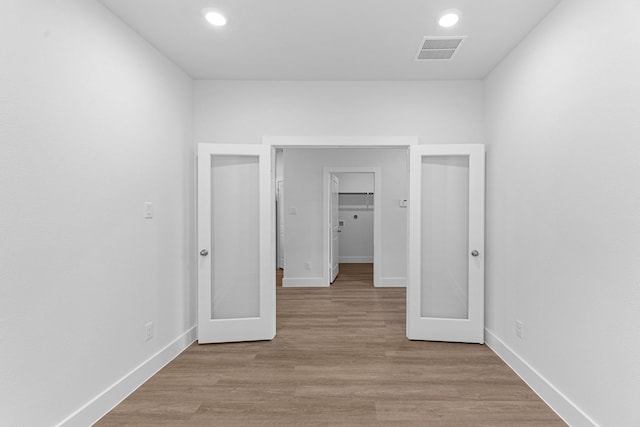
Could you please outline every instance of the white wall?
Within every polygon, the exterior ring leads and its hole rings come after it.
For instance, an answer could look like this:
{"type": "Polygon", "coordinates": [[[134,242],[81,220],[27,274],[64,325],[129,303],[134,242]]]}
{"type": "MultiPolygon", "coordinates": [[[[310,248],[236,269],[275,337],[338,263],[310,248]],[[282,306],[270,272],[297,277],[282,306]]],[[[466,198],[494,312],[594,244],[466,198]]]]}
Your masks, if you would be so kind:
{"type": "MultiPolygon", "coordinates": [[[[339,263],[374,263],[374,212],[373,208],[365,209],[339,208],[339,220],[345,225],[340,229],[339,240],[339,263]]],[[[398,276],[405,279],[406,273],[402,276],[398,276]]]]}
{"type": "Polygon", "coordinates": [[[589,425],[590,419],[603,426],[640,426],[640,221],[640,49],[639,2],[635,0],[564,0],[541,24],[487,79],[488,167],[487,328],[500,341],[504,351],[510,350],[549,382],[584,414],[570,407],[561,408],[571,425],[589,425]],[[514,321],[523,321],[523,339],[516,338],[514,321]]]}
{"type": "Polygon", "coordinates": [[[341,193],[346,192],[366,192],[373,193],[375,189],[374,177],[374,173],[363,172],[365,173],[334,173],[339,179],[339,190],[341,193]]]}
{"type": "Polygon", "coordinates": [[[323,280],[323,241],[324,237],[323,212],[323,167],[368,166],[381,168],[382,188],[378,192],[381,196],[381,213],[382,265],[378,266],[383,285],[385,281],[405,283],[406,279],[406,244],[407,210],[398,206],[397,199],[407,199],[407,157],[405,148],[385,149],[293,149],[286,148],[284,152],[285,220],[285,258],[284,279],[291,282],[303,280],[326,284],[323,280]],[[296,215],[287,214],[292,207],[296,208],[296,215]],[[311,268],[307,270],[304,263],[311,263],[311,268]]]}
{"type": "Polygon", "coordinates": [[[5,0],[0,15],[0,293],[0,424],[10,426],[54,425],[73,413],[189,330],[194,324],[193,199],[192,86],[190,79],[94,0],[5,0]],[[144,201],[154,202],[155,219],[143,220],[144,201]],[[144,341],[144,325],[153,320],[156,334],[150,342],[144,341]]]}
{"type": "Polygon", "coordinates": [[[418,136],[421,143],[484,143],[483,85],[481,81],[391,82],[291,82],[227,81],[195,81],[195,134],[197,142],[262,143],[262,136],[328,136],[388,136],[407,135],[418,136]]]}

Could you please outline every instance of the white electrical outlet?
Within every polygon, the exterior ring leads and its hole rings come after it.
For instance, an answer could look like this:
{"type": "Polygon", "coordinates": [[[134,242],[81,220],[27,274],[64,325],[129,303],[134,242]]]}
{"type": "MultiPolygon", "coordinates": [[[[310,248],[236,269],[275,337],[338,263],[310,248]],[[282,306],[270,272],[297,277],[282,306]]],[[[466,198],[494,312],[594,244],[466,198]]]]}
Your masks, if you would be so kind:
{"type": "Polygon", "coordinates": [[[304,264],[305,270],[311,270],[311,263],[309,262],[305,262],[304,264]]]}
{"type": "Polygon", "coordinates": [[[516,336],[520,338],[523,338],[523,324],[521,321],[517,320],[516,320],[515,324],[515,328],[516,336]]]}
{"type": "Polygon", "coordinates": [[[153,322],[150,322],[146,324],[144,329],[145,333],[145,341],[151,341],[149,340],[153,339],[153,322]]]}

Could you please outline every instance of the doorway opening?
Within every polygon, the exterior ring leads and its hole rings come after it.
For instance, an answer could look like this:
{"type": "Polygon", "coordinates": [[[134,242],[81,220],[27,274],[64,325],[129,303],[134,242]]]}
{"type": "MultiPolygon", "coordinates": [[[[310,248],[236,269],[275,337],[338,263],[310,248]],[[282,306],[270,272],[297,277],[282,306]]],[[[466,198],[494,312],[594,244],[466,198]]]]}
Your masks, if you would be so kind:
{"type": "MultiPolygon", "coordinates": [[[[273,339],[276,331],[275,300],[276,240],[275,201],[275,152],[278,145],[284,146],[284,158],[291,154],[291,164],[284,160],[285,264],[283,286],[288,278],[295,287],[320,287],[315,293],[328,291],[331,276],[329,268],[329,174],[340,172],[354,172],[351,165],[379,164],[385,177],[384,189],[374,183],[374,218],[382,213],[386,225],[382,239],[384,245],[383,286],[389,287],[394,273],[406,275],[406,331],[408,339],[484,343],[483,312],[484,152],[483,145],[411,145],[408,150],[399,143],[386,147],[368,147],[372,138],[355,138],[358,144],[344,144],[344,138],[333,139],[331,144],[318,148],[318,138],[311,138],[307,144],[218,144],[200,144],[198,158],[198,242],[200,247],[198,269],[198,339],[199,343],[263,340],[273,339]],[[465,310],[453,312],[434,312],[431,305],[445,293],[433,293],[437,286],[468,291],[447,293],[466,301],[465,310]],[[251,299],[236,284],[253,284],[251,299]],[[395,151],[404,168],[387,164],[395,151]],[[395,192],[389,186],[394,176],[403,189],[395,192]],[[292,273],[288,267],[292,265],[299,277],[286,277],[292,273]],[[230,262],[227,255],[230,250],[236,251],[230,262]],[[252,173],[244,173],[245,166],[250,164],[252,173]],[[246,185],[252,192],[238,190],[246,185]],[[382,200],[384,212],[376,207],[382,200]],[[220,306],[225,297],[230,303],[220,306]]],[[[374,268],[378,270],[376,239],[374,235],[374,268]]],[[[339,207],[339,187],[333,189],[339,207]]]]}
{"type": "Polygon", "coordinates": [[[350,264],[357,263],[374,264],[374,209],[375,187],[374,181],[375,175],[371,173],[357,173],[347,172],[334,174],[339,178],[340,186],[338,196],[339,258],[340,264],[350,264]]]}
{"type": "Polygon", "coordinates": [[[329,284],[334,282],[336,275],[336,265],[352,263],[372,264],[373,272],[372,286],[380,286],[380,271],[382,253],[381,240],[381,201],[382,175],[380,167],[372,166],[361,166],[359,167],[324,167],[323,171],[325,187],[324,192],[324,221],[326,233],[325,240],[326,244],[324,254],[327,260],[329,284]]]}
{"type": "Polygon", "coordinates": [[[336,172],[340,184],[338,196],[338,257],[341,271],[351,278],[351,283],[368,286],[374,286],[374,212],[375,190],[375,173],[361,172],[336,172]]]}
{"type": "Polygon", "coordinates": [[[340,263],[364,263],[373,268],[373,287],[405,287],[407,270],[406,243],[408,212],[406,206],[398,202],[407,199],[408,189],[407,164],[407,147],[315,147],[286,147],[276,150],[275,186],[276,202],[276,263],[278,270],[283,269],[283,287],[329,287],[339,273],[340,263]],[[387,242],[383,247],[383,239],[387,242]]]}

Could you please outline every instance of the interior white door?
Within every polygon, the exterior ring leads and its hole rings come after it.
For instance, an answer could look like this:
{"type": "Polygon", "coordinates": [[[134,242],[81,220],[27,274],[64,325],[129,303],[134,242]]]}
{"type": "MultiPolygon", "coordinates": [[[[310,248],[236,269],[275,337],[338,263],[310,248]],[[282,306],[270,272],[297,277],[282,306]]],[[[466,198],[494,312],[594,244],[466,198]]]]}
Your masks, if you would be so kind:
{"type": "Polygon", "coordinates": [[[275,269],[273,220],[275,208],[271,161],[272,157],[271,147],[262,145],[210,144],[199,144],[198,151],[198,302],[198,343],[212,343],[242,341],[269,340],[275,336],[275,269]]]}
{"type": "Polygon", "coordinates": [[[331,231],[330,236],[331,236],[330,249],[330,267],[331,271],[330,278],[331,276],[330,283],[333,283],[339,273],[339,178],[334,174],[330,174],[330,216],[329,214],[330,222],[329,226],[331,231]]]}
{"type": "Polygon", "coordinates": [[[484,145],[419,145],[410,147],[409,242],[409,263],[407,297],[407,335],[408,339],[459,342],[484,343],[484,145]]]}

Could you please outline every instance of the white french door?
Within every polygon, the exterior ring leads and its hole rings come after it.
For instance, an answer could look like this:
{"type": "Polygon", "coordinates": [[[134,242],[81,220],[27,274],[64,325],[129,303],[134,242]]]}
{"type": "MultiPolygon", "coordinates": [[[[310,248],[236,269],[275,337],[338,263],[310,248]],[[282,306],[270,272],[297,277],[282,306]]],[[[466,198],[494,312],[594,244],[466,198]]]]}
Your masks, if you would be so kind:
{"type": "Polygon", "coordinates": [[[484,343],[484,145],[415,145],[410,147],[409,196],[409,261],[407,295],[407,338],[414,340],[425,340],[459,342],[484,343]]]}
{"type": "Polygon", "coordinates": [[[275,335],[275,269],[273,220],[275,216],[274,192],[272,174],[272,148],[264,145],[216,144],[198,144],[198,343],[210,343],[263,340],[273,339],[275,335]]]}

